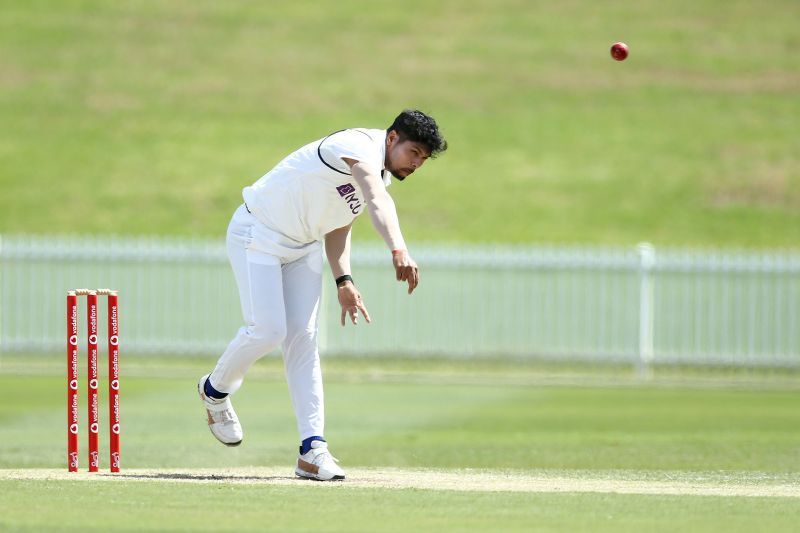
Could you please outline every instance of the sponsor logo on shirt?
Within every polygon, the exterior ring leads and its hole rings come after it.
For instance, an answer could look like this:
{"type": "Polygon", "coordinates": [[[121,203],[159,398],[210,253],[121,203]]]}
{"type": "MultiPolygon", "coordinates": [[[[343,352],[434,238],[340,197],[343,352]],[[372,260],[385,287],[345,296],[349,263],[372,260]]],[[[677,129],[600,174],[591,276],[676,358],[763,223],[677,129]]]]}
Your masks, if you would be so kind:
{"type": "Polygon", "coordinates": [[[352,184],[348,183],[336,187],[336,189],[342,198],[347,202],[348,206],[352,213],[357,215],[359,213],[362,206],[361,201],[357,197],[355,188],[352,184]]]}

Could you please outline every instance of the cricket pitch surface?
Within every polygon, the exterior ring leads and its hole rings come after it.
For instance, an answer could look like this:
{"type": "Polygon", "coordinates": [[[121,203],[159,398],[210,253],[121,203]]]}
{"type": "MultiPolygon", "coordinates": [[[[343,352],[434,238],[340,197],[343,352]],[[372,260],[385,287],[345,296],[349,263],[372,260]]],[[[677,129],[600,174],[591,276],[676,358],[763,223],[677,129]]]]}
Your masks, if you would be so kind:
{"type": "Polygon", "coordinates": [[[595,472],[583,471],[526,473],[491,470],[450,470],[444,471],[383,468],[352,468],[347,470],[347,480],[334,482],[316,482],[295,477],[289,467],[241,467],[228,469],[129,469],[117,474],[80,472],[72,473],[59,469],[0,469],[0,480],[115,482],[123,481],[226,484],[305,485],[320,490],[334,490],[338,487],[468,491],[551,493],[605,493],[659,495],[674,495],[800,498],[800,477],[794,476],[728,472],[699,473],[695,472],[645,472],[623,471],[595,472]]]}

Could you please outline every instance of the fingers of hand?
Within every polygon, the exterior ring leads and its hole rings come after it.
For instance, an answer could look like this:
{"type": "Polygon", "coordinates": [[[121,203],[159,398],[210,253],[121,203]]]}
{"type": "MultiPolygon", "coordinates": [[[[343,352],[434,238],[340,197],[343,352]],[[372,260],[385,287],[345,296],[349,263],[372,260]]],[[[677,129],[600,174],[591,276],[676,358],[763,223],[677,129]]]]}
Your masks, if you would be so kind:
{"type": "Polygon", "coordinates": [[[403,258],[403,260],[399,260],[395,262],[396,276],[396,280],[402,282],[404,281],[408,283],[408,289],[409,295],[416,288],[419,283],[419,269],[415,262],[409,258],[403,258]]]}
{"type": "Polygon", "coordinates": [[[416,267],[412,267],[409,272],[407,277],[408,287],[408,294],[411,294],[418,285],[419,283],[419,272],[416,267]]]}
{"type": "Polygon", "coordinates": [[[346,321],[346,317],[349,316],[353,324],[357,324],[358,310],[360,309],[369,323],[369,318],[364,307],[361,295],[354,287],[350,286],[345,289],[338,292],[338,297],[341,308],[340,324],[345,327],[346,321]]]}
{"type": "Polygon", "coordinates": [[[368,312],[366,308],[363,304],[359,303],[358,308],[361,312],[365,319],[367,323],[371,323],[371,320],[368,312]]]}

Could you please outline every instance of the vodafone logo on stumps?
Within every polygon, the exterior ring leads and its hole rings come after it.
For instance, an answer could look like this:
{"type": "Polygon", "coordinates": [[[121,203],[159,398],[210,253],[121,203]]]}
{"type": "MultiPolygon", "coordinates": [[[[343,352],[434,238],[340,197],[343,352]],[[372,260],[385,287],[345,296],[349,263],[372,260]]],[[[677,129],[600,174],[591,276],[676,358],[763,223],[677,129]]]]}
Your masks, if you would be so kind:
{"type": "Polygon", "coordinates": [[[119,342],[119,337],[116,335],[112,335],[109,339],[109,344],[111,344],[113,346],[118,346],[119,342]]]}
{"type": "Polygon", "coordinates": [[[76,379],[72,379],[69,383],[69,387],[72,391],[73,390],[77,391],[78,387],[78,383],[76,379]]]}
{"type": "Polygon", "coordinates": [[[74,423],[70,425],[69,430],[71,434],[77,435],[79,430],[78,426],[79,425],[74,423]]]}
{"type": "Polygon", "coordinates": [[[71,335],[69,338],[69,342],[70,346],[77,346],[78,340],[77,336],[75,335],[71,335]]]}
{"type": "Polygon", "coordinates": [[[97,336],[95,335],[91,335],[88,340],[90,344],[97,344],[97,336]]]}
{"type": "Polygon", "coordinates": [[[110,385],[113,390],[118,391],[119,389],[119,381],[115,379],[110,382],[110,385]]]}
{"type": "Polygon", "coordinates": [[[98,433],[99,429],[99,427],[97,423],[92,423],[90,427],[91,434],[92,433],[98,433]]]}
{"type": "Polygon", "coordinates": [[[92,389],[97,389],[98,387],[98,380],[96,379],[91,379],[89,383],[89,387],[92,389]]]}
{"type": "Polygon", "coordinates": [[[120,433],[120,424],[116,423],[118,424],[113,424],[111,429],[112,431],[115,435],[119,435],[120,433]]]}

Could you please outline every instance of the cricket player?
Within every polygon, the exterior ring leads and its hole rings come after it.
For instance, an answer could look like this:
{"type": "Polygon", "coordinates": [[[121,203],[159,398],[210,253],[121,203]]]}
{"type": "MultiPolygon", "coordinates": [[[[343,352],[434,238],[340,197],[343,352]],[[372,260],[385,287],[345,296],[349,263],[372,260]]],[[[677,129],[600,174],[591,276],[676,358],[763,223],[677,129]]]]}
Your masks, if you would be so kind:
{"type": "Polygon", "coordinates": [[[318,348],[318,316],[322,284],[323,244],[337,289],[343,327],[347,318],[357,325],[359,313],[369,323],[369,314],[350,271],[351,225],[357,216],[368,210],[373,225],[390,250],[397,281],[406,282],[410,295],[419,284],[419,272],[403,238],[393,200],[387,190],[392,176],[401,181],[448,147],[433,118],[417,110],[404,110],[386,130],[359,128],[340,130],[294,151],[251,186],[243,188],[243,203],[234,213],[227,231],[227,251],[238,287],[244,323],[221,356],[212,372],[199,379],[198,391],[205,408],[210,431],[223,445],[236,446],[243,441],[243,431],[229,397],[239,389],[247,371],[256,360],[281,345],[285,371],[300,436],[300,446],[295,475],[318,480],[344,480],[345,473],[331,454],[324,436],[324,411],[323,388],[318,348]]]}

